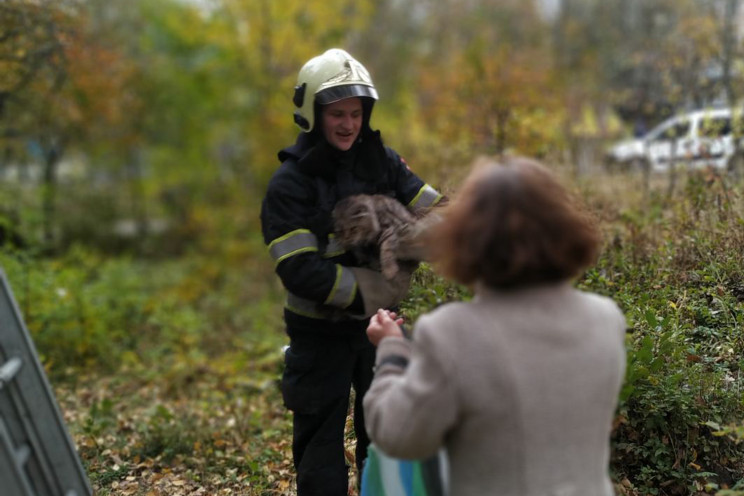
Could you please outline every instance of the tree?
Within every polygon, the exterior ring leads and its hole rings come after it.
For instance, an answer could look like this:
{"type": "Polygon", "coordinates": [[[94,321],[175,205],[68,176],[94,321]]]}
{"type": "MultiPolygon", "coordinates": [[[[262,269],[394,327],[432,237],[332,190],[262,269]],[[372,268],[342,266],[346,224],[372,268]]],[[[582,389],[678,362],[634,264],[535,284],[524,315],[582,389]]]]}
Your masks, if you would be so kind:
{"type": "Polygon", "coordinates": [[[216,12],[223,16],[233,36],[232,42],[238,61],[234,97],[239,98],[240,108],[244,117],[241,138],[244,142],[246,158],[252,164],[257,183],[261,189],[276,165],[276,151],[294,139],[296,128],[293,123],[291,97],[299,69],[310,58],[334,47],[345,48],[354,54],[361,43],[359,37],[368,24],[375,10],[372,0],[319,0],[307,1],[285,0],[222,0],[223,9],[216,12]]]}
{"type": "Polygon", "coordinates": [[[18,104],[30,90],[30,86],[43,87],[43,91],[52,91],[61,86],[66,76],[66,72],[63,62],[63,40],[65,28],[64,19],[59,10],[52,8],[54,4],[63,9],[74,9],[75,3],[66,1],[60,2],[45,1],[33,2],[22,0],[8,0],[0,4],[0,143],[3,147],[6,160],[21,154],[24,147],[22,132],[19,128],[18,115],[18,104]]]}
{"type": "Polygon", "coordinates": [[[522,2],[473,2],[469,7],[459,10],[452,3],[433,13],[432,30],[449,25],[442,37],[435,38],[440,42],[431,52],[419,76],[421,107],[425,119],[437,124],[436,133],[452,142],[468,143],[473,153],[502,153],[509,149],[515,149],[522,153],[544,155],[556,141],[550,130],[550,124],[559,113],[555,103],[555,77],[550,68],[548,39],[543,35],[537,14],[530,4],[522,2]]]}
{"type": "Polygon", "coordinates": [[[0,114],[0,121],[19,149],[29,145],[38,151],[42,169],[42,238],[48,249],[54,248],[55,238],[59,163],[70,149],[85,149],[85,143],[126,143],[136,139],[132,118],[137,115],[138,101],[129,88],[135,77],[134,69],[115,48],[106,45],[99,33],[95,32],[83,4],[70,2],[22,2],[11,6],[18,8],[7,19],[23,20],[26,24],[21,26],[26,36],[10,30],[3,46],[7,53],[27,54],[14,64],[6,80],[5,114],[0,114]]]}

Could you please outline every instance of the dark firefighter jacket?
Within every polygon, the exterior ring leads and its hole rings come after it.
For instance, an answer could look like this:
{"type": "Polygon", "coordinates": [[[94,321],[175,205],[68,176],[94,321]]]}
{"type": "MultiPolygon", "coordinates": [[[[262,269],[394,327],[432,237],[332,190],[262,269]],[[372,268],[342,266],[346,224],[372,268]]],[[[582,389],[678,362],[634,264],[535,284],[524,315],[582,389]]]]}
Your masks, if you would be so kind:
{"type": "Polygon", "coordinates": [[[331,213],[337,201],[353,194],[383,194],[393,197],[410,208],[427,208],[437,203],[442,196],[409,170],[397,153],[383,145],[379,132],[368,130],[362,139],[346,152],[339,151],[311,134],[301,133],[294,145],[279,151],[280,167],[270,180],[262,206],[261,218],[264,240],[276,265],[275,269],[288,293],[285,309],[285,320],[289,334],[297,331],[340,332],[366,328],[366,320],[351,317],[355,308],[360,306],[363,298],[353,273],[347,268],[359,265],[351,253],[344,252],[334,243],[331,213]]]}

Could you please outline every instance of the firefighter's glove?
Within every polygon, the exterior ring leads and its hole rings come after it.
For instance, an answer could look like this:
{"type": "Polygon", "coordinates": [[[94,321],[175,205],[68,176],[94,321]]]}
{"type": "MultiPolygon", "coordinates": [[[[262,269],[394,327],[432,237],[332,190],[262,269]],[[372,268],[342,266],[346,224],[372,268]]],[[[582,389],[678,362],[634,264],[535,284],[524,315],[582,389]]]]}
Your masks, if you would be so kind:
{"type": "Polygon", "coordinates": [[[361,294],[364,304],[364,313],[363,317],[367,318],[376,313],[379,308],[388,309],[397,305],[407,295],[412,274],[417,264],[401,263],[398,271],[392,279],[386,279],[381,272],[365,268],[352,267],[351,270],[356,278],[358,290],[361,294]]]}
{"type": "Polygon", "coordinates": [[[400,237],[396,251],[397,259],[402,260],[427,261],[431,261],[429,252],[426,247],[431,246],[431,241],[428,237],[428,232],[442,221],[442,215],[438,209],[434,208],[420,218],[415,223],[409,224],[400,237]]]}

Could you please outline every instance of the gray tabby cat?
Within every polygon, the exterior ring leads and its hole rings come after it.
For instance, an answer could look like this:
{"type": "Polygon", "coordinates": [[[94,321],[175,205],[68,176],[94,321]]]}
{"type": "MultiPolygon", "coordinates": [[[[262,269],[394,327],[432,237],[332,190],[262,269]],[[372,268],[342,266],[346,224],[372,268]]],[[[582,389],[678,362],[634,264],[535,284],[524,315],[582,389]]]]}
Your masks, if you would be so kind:
{"type": "Polygon", "coordinates": [[[338,202],[332,214],[336,240],[344,249],[351,250],[361,259],[366,259],[364,248],[375,244],[379,249],[379,265],[385,278],[392,280],[399,271],[398,261],[401,242],[410,238],[411,229],[417,220],[415,215],[395,199],[381,194],[371,195],[358,194],[348,197],[338,202]]]}

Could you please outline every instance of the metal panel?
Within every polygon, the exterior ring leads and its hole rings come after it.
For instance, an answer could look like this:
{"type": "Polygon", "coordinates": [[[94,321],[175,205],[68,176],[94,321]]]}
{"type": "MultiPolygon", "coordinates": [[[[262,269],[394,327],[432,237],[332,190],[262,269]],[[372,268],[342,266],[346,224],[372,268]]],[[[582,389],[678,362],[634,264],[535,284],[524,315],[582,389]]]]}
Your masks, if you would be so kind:
{"type": "Polygon", "coordinates": [[[93,494],[89,482],[65,425],[52,390],[41,365],[33,343],[23,321],[4,272],[0,268],[0,419],[2,423],[0,430],[0,458],[0,487],[3,493],[36,496],[80,496],[93,494]]]}
{"type": "Polygon", "coordinates": [[[1,417],[0,419],[0,480],[3,488],[10,488],[13,495],[24,496],[35,496],[27,477],[23,469],[23,467],[30,451],[26,445],[19,450],[14,448],[7,429],[1,417]]]}

